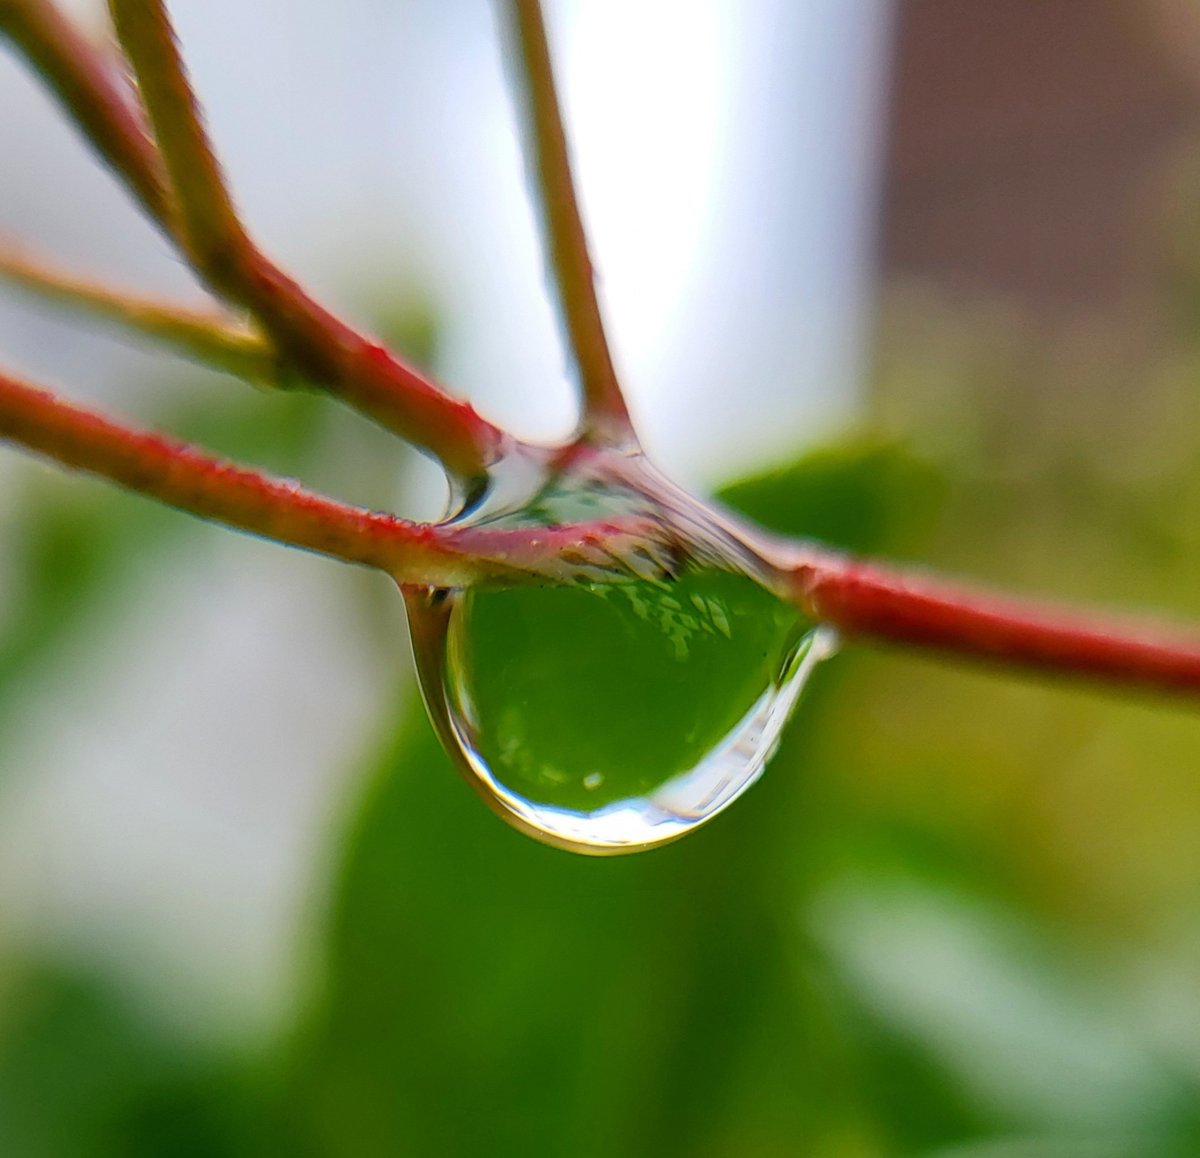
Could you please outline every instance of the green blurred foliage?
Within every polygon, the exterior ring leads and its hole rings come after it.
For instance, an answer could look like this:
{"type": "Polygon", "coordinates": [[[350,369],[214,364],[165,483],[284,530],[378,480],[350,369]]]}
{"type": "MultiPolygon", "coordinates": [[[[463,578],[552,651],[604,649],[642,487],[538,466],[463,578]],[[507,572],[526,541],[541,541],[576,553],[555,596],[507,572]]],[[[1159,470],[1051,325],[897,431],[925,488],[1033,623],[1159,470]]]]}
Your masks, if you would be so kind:
{"type": "Polygon", "coordinates": [[[0,990],[5,1010],[0,1061],[0,1152],[24,1158],[55,1158],[67,1154],[83,1158],[117,1158],[131,1154],[170,1158],[196,1158],[237,1153],[246,1132],[245,1087],[225,1059],[201,1058],[146,1021],[97,982],[47,965],[7,975],[0,990]]]}
{"type": "MultiPolygon", "coordinates": [[[[419,713],[411,712],[374,772],[375,791],[351,836],[332,933],[325,1002],[301,1040],[295,1099],[283,1112],[323,1154],[468,1153],[520,1154],[851,1155],[925,1154],[967,1138],[1029,1137],[1011,1153],[1055,1153],[1061,1139],[1104,1139],[1116,1154],[1188,1153],[1197,1142],[1197,1081],[1110,1014],[1112,995],[1094,976],[1097,960],[1073,944],[1074,929],[1023,878],[1025,856],[1004,815],[989,815],[982,835],[961,824],[963,801],[1013,779],[1001,751],[982,763],[978,749],[948,769],[928,763],[930,740],[884,753],[868,737],[871,765],[860,764],[866,721],[903,693],[913,673],[894,662],[849,655],[820,672],[763,784],[703,834],[642,858],[602,863],[580,860],[513,838],[458,783],[419,713]],[[917,806],[887,799],[897,775],[925,797],[917,806]]],[[[731,489],[726,498],[776,529],[890,554],[923,549],[945,510],[949,480],[899,446],[863,443],[731,489]]],[[[988,743],[949,714],[940,723],[964,747],[988,743]]],[[[994,692],[981,677],[961,677],[980,708],[994,692]]]]}
{"type": "MultiPolygon", "coordinates": [[[[979,1122],[958,1092],[920,1063],[904,1067],[903,1090],[892,1088],[890,1072],[912,1049],[882,1030],[876,1053],[846,988],[815,946],[805,920],[814,781],[787,768],[806,761],[805,745],[789,744],[765,782],[703,836],[643,857],[601,862],[579,859],[512,837],[463,789],[420,715],[410,709],[396,739],[375,770],[375,793],[353,834],[333,931],[326,1001],[302,1049],[298,1099],[286,1116],[305,1115],[323,1154],[705,1154],[872,1153],[883,1143],[939,1141],[959,1136],[979,1122]],[[875,1103],[872,1091],[886,1092],[892,1112],[875,1103]]],[[[814,688],[794,731],[811,729],[837,684],[835,672],[814,688]]],[[[825,521],[845,491],[817,487],[806,496],[825,521]]],[[[803,484],[774,491],[785,503],[805,491],[803,484]]]]}
{"type": "MultiPolygon", "coordinates": [[[[323,931],[321,982],[297,1024],[254,1056],[227,1057],[174,1038],[127,1000],[53,962],[11,962],[0,990],[0,1151],[17,1155],[314,1155],[636,1155],[993,1158],[1185,1156],[1200,1150],[1200,733],[1184,708],[852,646],[819,670],[765,779],[721,819],[676,845],[629,859],[587,860],[541,846],[510,830],[480,805],[437,747],[410,685],[398,691],[359,808],[344,829],[323,931]]],[[[1200,612],[1200,467],[1194,350],[1136,366],[1086,344],[1031,352],[992,320],[969,333],[930,312],[905,325],[929,330],[883,369],[875,432],[727,489],[723,500],[772,528],[865,552],[928,561],[1027,590],[1200,612]],[[1143,386],[1136,413],[1103,382],[1132,373],[1143,386]],[[1068,378],[1082,395],[1049,389],[1068,378]]],[[[40,480],[24,496],[17,543],[24,580],[0,643],[0,708],[36,665],[69,664],[79,639],[172,537],[199,534],[181,517],[76,482],[40,480]]],[[[377,486],[395,452],[315,399],[253,398],[173,416],[174,429],[354,498],[377,486]],[[348,460],[333,451],[360,437],[376,449],[348,460]]]]}

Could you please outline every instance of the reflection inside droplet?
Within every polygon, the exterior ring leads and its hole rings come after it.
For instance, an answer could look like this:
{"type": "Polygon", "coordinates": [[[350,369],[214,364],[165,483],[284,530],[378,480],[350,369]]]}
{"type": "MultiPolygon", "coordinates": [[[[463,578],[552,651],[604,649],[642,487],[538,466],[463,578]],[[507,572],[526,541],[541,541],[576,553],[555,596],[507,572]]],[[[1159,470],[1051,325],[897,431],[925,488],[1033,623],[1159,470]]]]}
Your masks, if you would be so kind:
{"type": "Polygon", "coordinates": [[[443,739],[472,783],[499,813],[532,836],[575,851],[604,854],[634,851],[675,839],[720,812],[759,778],[809,673],[833,647],[832,635],[799,619],[796,612],[742,573],[711,566],[691,566],[672,581],[635,581],[410,595],[414,639],[425,697],[443,739]]]}

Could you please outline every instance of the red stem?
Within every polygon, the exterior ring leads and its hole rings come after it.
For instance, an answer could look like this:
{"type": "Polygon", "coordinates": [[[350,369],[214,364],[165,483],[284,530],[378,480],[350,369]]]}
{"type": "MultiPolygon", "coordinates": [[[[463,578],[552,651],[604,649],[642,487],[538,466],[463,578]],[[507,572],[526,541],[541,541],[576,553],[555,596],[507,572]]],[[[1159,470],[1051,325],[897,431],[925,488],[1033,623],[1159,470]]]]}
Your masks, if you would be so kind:
{"type": "Polygon", "coordinates": [[[218,522],[345,560],[386,568],[432,564],[435,583],[442,561],[428,548],[429,536],[396,519],[340,505],[287,483],[214,459],[184,444],[153,433],[132,430],[94,412],[65,402],[51,393],[0,374],[0,436],[70,467],[84,470],[218,522]]]}
{"type": "Polygon", "coordinates": [[[52,393],[0,373],[0,438],[202,517],[273,540],[342,560],[384,570],[405,584],[456,586],[483,583],[515,584],[547,579],[561,583],[611,567],[635,545],[652,542],[653,528],[644,520],[587,523],[550,529],[513,530],[423,525],[336,502],[284,481],[216,459],[194,447],[157,434],[131,429],[95,412],[63,401],[52,393]]]}
{"type": "Polygon", "coordinates": [[[521,59],[532,151],[548,249],[568,335],[579,373],[584,405],[580,436],[600,443],[631,442],[635,436],[606,337],[586,235],[578,203],[540,0],[509,0],[521,59]]]}
{"type": "Polygon", "coordinates": [[[790,597],[808,608],[815,617],[838,628],[845,636],[885,641],[1026,670],[1082,676],[1118,684],[1183,694],[1200,692],[1200,635],[1159,625],[1101,616],[1083,616],[1076,610],[984,592],[869,563],[830,557],[800,564],[789,573],[790,597]]]}
{"type": "Polygon", "coordinates": [[[108,61],[49,0],[0,0],[0,30],[8,36],[35,68],[82,131],[99,156],[121,178],[152,219],[173,236],[173,209],[166,173],[155,144],[148,133],[139,108],[131,102],[129,91],[108,61]]]}
{"type": "Polygon", "coordinates": [[[121,1],[113,4],[158,136],[158,145],[148,136],[142,116],[102,55],[48,0],[0,0],[0,26],[33,64],[99,154],[115,170],[150,215],[185,252],[194,269],[214,292],[250,309],[298,374],[329,390],[413,444],[431,452],[461,479],[476,479],[512,440],[466,403],[451,396],[397,356],[331,314],[258,249],[235,218],[198,116],[162,5],[121,1]],[[214,188],[221,204],[212,205],[214,188]]]}
{"type": "MultiPolygon", "coordinates": [[[[461,476],[477,474],[499,453],[508,436],[323,309],[257,249],[231,214],[220,175],[199,121],[163,10],[154,0],[114,0],[114,9],[128,13],[125,36],[180,197],[188,202],[186,214],[177,217],[159,153],[102,56],[45,0],[0,0],[0,25],[30,58],[94,145],[171,237],[181,240],[212,287],[251,308],[299,368],[412,441],[430,448],[461,476]]],[[[0,374],[0,437],[207,518],[290,544],[388,571],[405,583],[442,585],[528,581],[537,575],[560,581],[617,568],[626,554],[655,540],[655,525],[600,523],[522,531],[427,527],[347,506],[215,459],[176,441],[130,429],[0,374]]],[[[906,644],[961,657],[1178,693],[1200,693],[1200,640],[1117,620],[1083,619],[1068,611],[961,588],[869,564],[819,554],[780,572],[782,594],[849,636],[906,644]]],[[[530,79],[539,164],[564,307],[583,376],[590,421],[603,416],[616,428],[627,421],[604,338],[553,90],[540,7],[532,0],[513,0],[530,79]]]]}
{"type": "Polygon", "coordinates": [[[190,86],[169,17],[160,0],[109,0],[120,41],[132,66],[178,201],[182,243],[194,269],[216,294],[249,308],[299,374],[325,386],[414,445],[430,450],[450,472],[462,479],[478,479],[510,440],[466,403],[450,396],[380,344],[372,342],[322,307],[258,248],[237,217],[190,86]]]}
{"type": "MultiPolygon", "coordinates": [[[[0,373],[0,438],[229,526],[343,560],[383,569],[405,583],[440,586],[551,581],[612,577],[636,551],[663,546],[661,525],[644,519],[516,530],[424,526],[338,503],[287,483],[220,461],[180,442],[129,428],[0,373]]],[[[1090,676],[1111,683],[1179,693],[1200,693],[1200,639],[1117,619],[1084,619],[1066,610],[970,590],[871,564],[818,554],[779,572],[781,594],[848,636],[906,644],[963,658],[989,661],[1041,672],[1090,676]]]]}

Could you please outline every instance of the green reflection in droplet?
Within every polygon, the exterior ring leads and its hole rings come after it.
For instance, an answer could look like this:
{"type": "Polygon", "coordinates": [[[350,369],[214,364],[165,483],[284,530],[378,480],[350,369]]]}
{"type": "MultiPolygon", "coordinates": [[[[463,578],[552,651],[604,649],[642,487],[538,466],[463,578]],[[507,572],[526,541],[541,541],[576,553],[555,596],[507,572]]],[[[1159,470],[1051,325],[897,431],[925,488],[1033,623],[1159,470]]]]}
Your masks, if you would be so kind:
{"type": "Polygon", "coordinates": [[[541,586],[406,593],[420,678],[431,717],[463,773],[491,806],[517,828],[559,847],[595,854],[630,852],[674,840],[722,811],[759,777],[812,667],[833,649],[833,634],[806,621],[753,578],[762,562],[712,511],[664,481],[636,454],[554,471],[527,454],[497,466],[489,492],[461,518],[463,524],[534,528],[632,516],[673,529],[676,556],[591,557],[579,563],[576,577],[541,586]]]}
{"type": "Polygon", "coordinates": [[[621,800],[645,796],[676,776],[694,769],[731,732],[772,685],[798,637],[800,625],[794,612],[748,578],[726,570],[689,570],[674,582],[542,587],[468,593],[451,621],[447,679],[475,738],[475,749],[497,780],[522,797],[556,808],[588,812],[621,800]]]}

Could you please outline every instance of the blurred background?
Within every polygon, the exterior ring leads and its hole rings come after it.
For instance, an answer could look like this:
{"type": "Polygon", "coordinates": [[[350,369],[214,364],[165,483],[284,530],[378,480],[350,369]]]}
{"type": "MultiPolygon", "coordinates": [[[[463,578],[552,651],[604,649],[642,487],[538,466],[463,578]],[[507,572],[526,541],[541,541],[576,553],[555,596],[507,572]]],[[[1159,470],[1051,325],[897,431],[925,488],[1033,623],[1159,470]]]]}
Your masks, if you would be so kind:
{"type": "MultiPolygon", "coordinates": [[[[1200,1142],[1200,732],[1188,706],[1000,675],[857,645],[821,668],[765,780],[725,816],[681,844],[628,860],[590,861],[536,845],[491,817],[438,753],[417,702],[398,595],[384,579],[215,529],[0,448],[0,1150],[17,1156],[506,1154],[1004,1158],[1197,1154],[1200,1142]]],[[[1200,18],[1190,0],[763,0],[553,2],[546,5],[614,344],[648,448],[669,471],[778,529],[957,571],[1010,589],[1200,617],[1200,230],[1200,18]]],[[[272,252],[317,291],[523,435],[553,438],[571,427],[572,395],[525,186],[496,10],[484,2],[350,0],[341,5],[179,0],[170,7],[245,218],[272,252]]],[[[446,500],[437,470],[329,401],[265,395],[56,316],[6,291],[0,298],[3,363],[67,392],[354,501],[429,518],[446,500]]],[[[9,52],[0,59],[0,231],[75,269],[186,298],[196,289],[9,52]]],[[[70,10],[103,37],[103,6],[78,0],[70,10]]]]}

